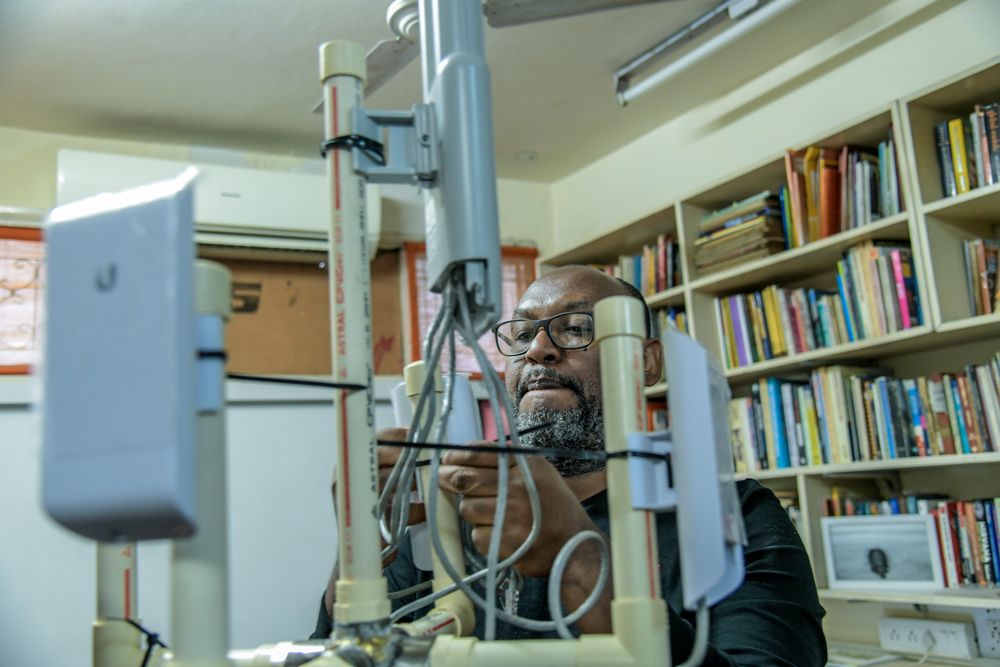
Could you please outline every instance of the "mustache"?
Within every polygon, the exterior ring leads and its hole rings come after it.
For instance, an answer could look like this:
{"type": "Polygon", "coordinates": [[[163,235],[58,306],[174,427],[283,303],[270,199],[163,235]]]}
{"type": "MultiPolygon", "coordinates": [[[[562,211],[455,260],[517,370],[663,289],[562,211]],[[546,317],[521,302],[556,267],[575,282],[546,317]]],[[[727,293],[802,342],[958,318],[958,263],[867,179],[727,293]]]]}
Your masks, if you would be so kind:
{"type": "Polygon", "coordinates": [[[517,388],[515,404],[519,404],[520,401],[527,392],[527,386],[534,381],[542,379],[560,384],[572,390],[582,398],[585,398],[582,384],[576,379],[558,372],[550,368],[544,367],[536,367],[523,374],[519,381],[517,388]]]}

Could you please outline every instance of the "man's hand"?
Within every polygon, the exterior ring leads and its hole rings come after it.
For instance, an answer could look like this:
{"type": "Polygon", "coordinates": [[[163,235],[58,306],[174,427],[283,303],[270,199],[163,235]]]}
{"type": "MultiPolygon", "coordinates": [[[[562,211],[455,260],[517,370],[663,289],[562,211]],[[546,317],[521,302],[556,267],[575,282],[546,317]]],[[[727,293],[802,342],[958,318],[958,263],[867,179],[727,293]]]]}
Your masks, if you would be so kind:
{"type": "MultiPolygon", "coordinates": [[[[547,576],[560,549],[574,535],[583,530],[597,530],[577,498],[551,463],[539,457],[529,456],[528,463],[540,497],[542,511],[540,532],[534,544],[514,566],[523,574],[536,577],[547,576]]],[[[485,555],[488,551],[496,508],[499,476],[497,468],[498,455],[460,450],[451,450],[444,455],[438,483],[443,490],[464,496],[458,508],[462,518],[472,526],[472,539],[477,550],[485,555]]],[[[511,455],[509,460],[508,496],[499,553],[502,560],[513,553],[525,540],[530,532],[533,518],[527,490],[520,470],[511,455]]]]}

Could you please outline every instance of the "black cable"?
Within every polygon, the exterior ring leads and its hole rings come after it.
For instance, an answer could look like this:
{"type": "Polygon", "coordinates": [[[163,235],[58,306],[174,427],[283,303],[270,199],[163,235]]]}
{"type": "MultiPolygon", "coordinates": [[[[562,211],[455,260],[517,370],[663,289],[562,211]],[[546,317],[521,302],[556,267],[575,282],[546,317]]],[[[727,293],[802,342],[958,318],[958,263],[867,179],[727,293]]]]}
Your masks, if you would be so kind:
{"type": "Polygon", "coordinates": [[[109,618],[105,620],[125,622],[137,629],[145,636],[147,643],[147,647],[140,667],[148,667],[149,661],[156,646],[160,646],[168,650],[168,646],[160,640],[159,633],[153,632],[147,629],[133,619],[125,618],[109,618]]]}
{"type": "Polygon", "coordinates": [[[320,387],[353,391],[359,391],[367,389],[367,385],[354,384],[350,383],[340,383],[316,380],[312,380],[293,378],[287,378],[268,376],[259,376],[235,373],[227,373],[226,378],[231,379],[270,383],[320,387]]]}
{"type": "Polygon", "coordinates": [[[331,149],[352,149],[357,148],[363,152],[374,162],[380,166],[386,165],[383,144],[379,142],[362,135],[354,134],[335,137],[321,144],[320,155],[325,158],[327,153],[331,149]]]}
{"type": "MultiPolygon", "coordinates": [[[[605,462],[610,459],[623,458],[629,457],[670,462],[671,458],[670,454],[660,454],[651,452],[632,450],[626,450],[615,452],[608,452],[601,450],[513,447],[496,445],[474,445],[451,443],[426,443],[393,441],[378,439],[377,444],[382,446],[437,450],[460,450],[481,453],[504,454],[524,454],[566,459],[594,461],[605,462]]],[[[418,466],[426,463],[418,462],[418,466]]]]}

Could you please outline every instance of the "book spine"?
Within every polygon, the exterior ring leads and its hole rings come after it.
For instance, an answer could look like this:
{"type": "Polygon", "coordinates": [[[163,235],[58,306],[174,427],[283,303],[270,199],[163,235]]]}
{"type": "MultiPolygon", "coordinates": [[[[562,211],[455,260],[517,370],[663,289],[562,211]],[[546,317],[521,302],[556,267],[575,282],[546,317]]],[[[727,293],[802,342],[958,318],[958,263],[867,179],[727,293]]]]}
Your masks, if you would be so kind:
{"type": "Polygon", "coordinates": [[[974,584],[976,583],[971,544],[966,526],[967,522],[964,511],[964,504],[960,502],[949,503],[949,512],[951,515],[954,528],[957,534],[961,557],[960,562],[961,562],[962,582],[965,584],[974,584]]]}
{"type": "Polygon", "coordinates": [[[952,532],[947,509],[947,503],[941,502],[937,507],[938,534],[941,541],[941,549],[944,555],[943,562],[947,587],[952,588],[958,587],[961,582],[959,577],[956,559],[956,546],[952,539],[952,532]]]}
{"type": "Polygon", "coordinates": [[[981,395],[977,371],[975,366],[969,364],[966,368],[966,380],[970,406],[975,424],[975,429],[979,439],[981,452],[987,452],[994,451],[991,442],[988,421],[984,404],[981,395]]]}
{"type": "Polygon", "coordinates": [[[950,420],[952,421],[952,426],[956,441],[956,451],[960,448],[963,453],[970,453],[970,445],[967,433],[961,404],[959,395],[958,384],[952,375],[944,374],[943,379],[950,420]]]}
{"type": "Polygon", "coordinates": [[[945,197],[958,195],[957,184],[952,159],[952,152],[947,120],[934,126],[937,149],[937,154],[942,180],[942,190],[944,198],[945,197]]]}
{"type": "Polygon", "coordinates": [[[829,432],[829,421],[826,413],[824,401],[824,392],[821,382],[822,367],[812,372],[810,376],[810,381],[812,385],[820,437],[818,445],[818,452],[813,453],[813,463],[817,465],[827,463],[833,463],[837,462],[833,457],[833,448],[830,441],[829,432]]]}
{"type": "Polygon", "coordinates": [[[806,458],[808,464],[815,465],[821,465],[823,462],[821,448],[821,438],[820,431],[817,419],[816,402],[814,397],[807,387],[802,387],[800,390],[801,402],[805,407],[805,418],[806,428],[808,436],[807,441],[808,445],[806,458]]]}
{"type": "Polygon", "coordinates": [[[983,107],[984,117],[991,168],[995,181],[993,182],[1000,182],[1000,103],[994,102],[983,107]]]}
{"type": "Polygon", "coordinates": [[[983,451],[979,433],[978,423],[975,413],[969,389],[968,378],[963,374],[958,374],[955,379],[958,386],[958,395],[960,402],[970,453],[979,453],[983,451]]]}
{"type": "Polygon", "coordinates": [[[987,499],[983,501],[984,503],[984,508],[988,525],[992,558],[992,562],[994,570],[994,582],[1000,582],[1000,526],[996,509],[996,499],[987,499]]]}
{"type": "Polygon", "coordinates": [[[970,165],[974,165],[975,175],[976,173],[975,183],[980,186],[983,182],[982,179],[984,172],[983,156],[982,149],[978,134],[978,119],[977,114],[974,110],[968,117],[968,123],[965,127],[966,135],[966,143],[969,150],[970,157],[970,165]]]}
{"type": "Polygon", "coordinates": [[[968,534],[969,548],[972,561],[972,566],[975,578],[975,583],[981,586],[987,584],[983,564],[983,556],[980,550],[980,544],[974,506],[974,502],[961,502],[961,509],[964,514],[965,524],[965,529],[968,534]]]}
{"type": "Polygon", "coordinates": [[[979,551],[984,578],[984,584],[993,584],[997,582],[994,573],[992,548],[990,542],[989,531],[986,516],[985,506],[981,500],[976,500],[970,503],[973,507],[979,551]]]}
{"type": "Polygon", "coordinates": [[[777,468],[781,469],[790,467],[791,463],[789,450],[790,444],[787,439],[781,398],[778,381],[773,378],[767,378],[767,386],[771,407],[771,415],[774,434],[776,460],[777,468]]]}
{"type": "Polygon", "coordinates": [[[910,317],[906,287],[904,280],[901,256],[898,248],[891,251],[891,259],[894,279],[896,290],[897,301],[900,317],[900,325],[902,329],[908,329],[912,326],[910,317]]]}
{"type": "Polygon", "coordinates": [[[917,380],[918,393],[921,403],[923,420],[922,424],[925,432],[925,436],[930,454],[934,455],[938,455],[943,453],[940,447],[940,435],[937,428],[936,419],[931,401],[928,378],[924,376],[920,376],[917,380]]]}
{"type": "Polygon", "coordinates": [[[913,379],[903,379],[903,387],[907,400],[910,416],[910,424],[912,431],[912,436],[916,446],[916,455],[923,457],[928,455],[929,453],[923,430],[920,403],[916,383],[913,379]]]}
{"type": "Polygon", "coordinates": [[[975,127],[978,150],[981,154],[982,158],[982,165],[980,171],[983,185],[993,184],[997,182],[998,175],[993,169],[992,163],[990,157],[988,130],[986,121],[985,112],[983,105],[975,104],[975,127]]]}
{"type": "Polygon", "coordinates": [[[863,378],[856,376],[850,377],[851,399],[856,422],[856,431],[858,435],[858,444],[860,452],[859,460],[871,460],[872,446],[869,437],[869,426],[867,416],[863,378]]]}
{"type": "Polygon", "coordinates": [[[891,439],[892,431],[889,421],[891,413],[888,404],[888,396],[885,378],[881,377],[874,381],[872,389],[872,397],[874,409],[876,432],[882,459],[896,459],[895,446],[891,439]]]}
{"type": "MultiPolygon", "coordinates": [[[[729,301],[729,297],[717,297],[715,302],[724,350],[727,368],[734,368],[740,365],[736,349],[735,338],[733,334],[732,321],[730,316],[729,301]]],[[[664,324],[666,320],[666,312],[662,310],[658,312],[661,317],[661,333],[665,330],[664,324]]]]}
{"type": "Polygon", "coordinates": [[[948,395],[946,391],[944,378],[939,374],[931,375],[928,385],[928,392],[932,409],[936,423],[936,429],[939,436],[939,448],[942,454],[956,454],[956,444],[957,430],[953,429],[953,410],[949,410],[948,395]]]}
{"type": "Polygon", "coordinates": [[[977,383],[980,395],[984,405],[984,410],[992,451],[1000,451],[1000,388],[994,385],[988,366],[982,365],[976,367],[977,383]]]}
{"type": "Polygon", "coordinates": [[[951,149],[951,157],[954,168],[958,195],[968,192],[971,188],[969,173],[968,155],[965,140],[964,122],[962,118],[956,118],[948,121],[948,126],[951,149]]]}
{"type": "Polygon", "coordinates": [[[754,425],[756,429],[757,458],[759,470],[767,470],[773,467],[768,456],[770,445],[767,435],[767,418],[763,409],[761,392],[760,391],[760,383],[753,383],[751,386],[751,395],[754,425]]]}

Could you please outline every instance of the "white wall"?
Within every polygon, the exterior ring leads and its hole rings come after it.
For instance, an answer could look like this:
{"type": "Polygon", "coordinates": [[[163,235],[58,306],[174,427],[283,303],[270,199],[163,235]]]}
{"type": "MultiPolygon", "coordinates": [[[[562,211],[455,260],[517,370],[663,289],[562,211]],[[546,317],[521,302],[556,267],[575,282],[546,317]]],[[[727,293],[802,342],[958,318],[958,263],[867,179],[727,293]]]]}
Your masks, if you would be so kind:
{"type": "MultiPolygon", "coordinates": [[[[879,108],[1000,55],[1000,3],[995,0],[971,0],[933,3],[923,14],[913,9],[927,3],[920,0],[898,0],[874,16],[868,24],[897,25],[877,37],[852,47],[843,55],[825,61],[849,35],[834,35],[828,42],[716,100],[693,109],[600,160],[554,184],[552,197],[555,220],[554,253],[650,214],[729,175],[739,173],[782,154],[783,150],[818,138],[879,108]],[[921,23],[920,18],[941,8],[945,10],[921,23]]],[[[701,71],[704,78],[711,77],[713,67],[725,67],[725,63],[707,63],[701,71]]],[[[643,97],[632,104],[643,105],[643,97]]]]}
{"type": "MultiPolygon", "coordinates": [[[[281,640],[305,639],[314,627],[318,605],[336,554],[335,523],[329,491],[333,472],[332,413],[326,391],[306,388],[259,386],[230,382],[227,421],[231,639],[233,647],[248,648],[281,640]]],[[[29,408],[32,390],[29,379],[0,378],[0,541],[5,549],[0,561],[0,664],[24,667],[82,667],[90,665],[90,626],[95,610],[95,545],[62,529],[47,518],[40,507],[39,470],[41,439],[39,414],[29,408]]],[[[148,628],[161,632],[169,645],[169,546],[159,543],[139,546],[139,611],[148,628]]],[[[379,427],[392,424],[387,402],[377,403],[376,420],[379,427]]],[[[378,378],[377,394],[384,397],[397,379],[378,378]]]]}
{"type": "MultiPolygon", "coordinates": [[[[56,204],[56,159],[59,149],[74,149],[163,159],[212,163],[280,171],[319,173],[325,168],[320,160],[307,160],[274,154],[244,153],[202,147],[134,142],[42,132],[0,126],[0,206],[48,209],[56,204]]],[[[506,241],[528,242],[536,245],[541,253],[548,252],[552,245],[552,210],[550,189],[547,184],[501,179],[498,183],[498,203],[502,238],[506,241]]],[[[388,233],[400,228],[412,228],[412,222],[418,217],[418,228],[422,228],[422,208],[417,187],[383,186],[390,202],[383,206],[383,226],[388,233]]]]}

